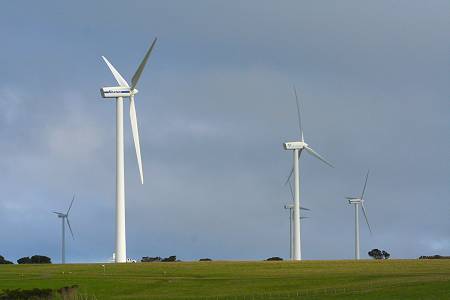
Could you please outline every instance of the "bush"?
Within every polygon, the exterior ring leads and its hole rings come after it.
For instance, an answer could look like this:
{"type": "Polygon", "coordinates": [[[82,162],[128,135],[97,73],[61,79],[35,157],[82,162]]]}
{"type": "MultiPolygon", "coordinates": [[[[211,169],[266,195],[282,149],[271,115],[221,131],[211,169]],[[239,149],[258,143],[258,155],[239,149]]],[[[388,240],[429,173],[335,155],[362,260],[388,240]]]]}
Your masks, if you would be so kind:
{"type": "Polygon", "coordinates": [[[164,262],[173,262],[177,261],[176,258],[176,256],[170,256],[167,258],[165,258],[160,261],[164,262]]]}
{"type": "Polygon", "coordinates": [[[142,257],[141,262],[161,262],[161,257],[142,257]]]}
{"type": "MultiPolygon", "coordinates": [[[[64,299],[78,299],[78,285],[71,285],[73,286],[68,286],[60,288],[55,290],[49,289],[42,289],[36,288],[27,290],[17,289],[6,289],[0,292],[0,300],[16,300],[35,299],[33,300],[42,299],[54,299],[58,294],[64,299]]],[[[60,297],[56,297],[56,299],[60,299],[60,297]]]]}
{"type": "Polygon", "coordinates": [[[17,263],[20,264],[51,264],[51,260],[49,257],[45,256],[37,255],[35,255],[30,258],[28,257],[23,257],[17,260],[17,263]]]}
{"type": "Polygon", "coordinates": [[[142,257],[141,262],[173,262],[177,261],[176,256],[170,256],[166,258],[162,258],[158,256],[156,257],[142,257]]]}
{"type": "Polygon", "coordinates": [[[279,257],[271,257],[267,259],[265,260],[267,261],[283,261],[283,258],[279,257]]]}
{"type": "Polygon", "coordinates": [[[420,256],[419,259],[450,259],[450,256],[432,255],[434,256],[420,256]]]}
{"type": "Polygon", "coordinates": [[[8,300],[37,299],[51,299],[53,295],[53,291],[50,289],[43,289],[35,288],[30,290],[12,289],[14,290],[7,289],[3,290],[3,291],[0,295],[0,299],[4,300],[8,300]]]}
{"type": "Polygon", "coordinates": [[[372,249],[372,250],[368,252],[368,255],[373,258],[376,259],[388,259],[390,258],[390,254],[384,250],[380,251],[382,250],[376,249],[372,249]]]}
{"type": "Polygon", "coordinates": [[[14,264],[12,262],[4,259],[4,257],[0,255],[0,264],[14,264]]]}
{"type": "Polygon", "coordinates": [[[199,259],[199,261],[212,261],[212,259],[208,258],[203,258],[199,259]]]}
{"type": "Polygon", "coordinates": [[[31,259],[28,257],[23,257],[17,260],[18,265],[19,264],[31,264],[31,259]]]}

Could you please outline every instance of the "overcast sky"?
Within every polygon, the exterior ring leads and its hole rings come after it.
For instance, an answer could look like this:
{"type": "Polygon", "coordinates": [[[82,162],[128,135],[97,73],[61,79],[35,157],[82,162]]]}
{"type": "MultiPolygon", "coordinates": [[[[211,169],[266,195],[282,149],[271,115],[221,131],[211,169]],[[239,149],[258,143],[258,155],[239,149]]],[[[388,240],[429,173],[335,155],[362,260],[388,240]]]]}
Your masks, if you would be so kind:
{"type": "Polygon", "coordinates": [[[361,252],[363,258],[371,248],[385,249],[395,258],[412,258],[435,254],[450,255],[450,38],[450,1],[256,1],[84,1],[68,2],[54,1],[8,1],[2,3],[0,73],[0,190],[0,254],[11,260],[34,254],[50,255],[55,262],[60,262],[61,222],[51,211],[66,211],[73,194],[77,194],[70,218],[76,240],[67,239],[67,260],[71,262],[104,261],[113,255],[115,240],[115,102],[101,98],[98,88],[116,83],[100,56],[104,54],[129,81],[154,36],[159,39],[138,86],[136,102],[140,131],[145,183],[140,184],[126,102],[125,109],[125,149],[127,249],[129,257],[177,255],[182,261],[207,257],[215,259],[259,259],[289,255],[289,218],[283,206],[291,201],[288,188],[283,184],[292,166],[292,153],[284,150],[281,143],[299,138],[292,84],[296,85],[303,102],[303,122],[306,141],[336,166],[332,169],[304,152],[301,158],[301,205],[312,209],[302,221],[303,256],[307,259],[342,259],[354,256],[354,211],[344,198],[360,194],[368,168],[371,172],[366,192],[366,206],[373,233],[372,237],[361,218],[361,252]]]}

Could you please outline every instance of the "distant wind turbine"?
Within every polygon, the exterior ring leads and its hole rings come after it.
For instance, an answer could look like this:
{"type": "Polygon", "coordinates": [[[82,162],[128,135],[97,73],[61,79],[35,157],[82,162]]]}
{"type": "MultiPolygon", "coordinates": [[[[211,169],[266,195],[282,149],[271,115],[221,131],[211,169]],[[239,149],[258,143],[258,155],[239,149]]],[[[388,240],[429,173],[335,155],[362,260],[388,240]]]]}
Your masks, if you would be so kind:
{"type": "Polygon", "coordinates": [[[130,87],[128,83],[107,59],[103,55],[102,57],[120,86],[110,87],[105,87],[101,88],[101,94],[103,98],[116,98],[116,250],[115,263],[127,263],[126,250],[125,212],[125,197],[124,174],[124,158],[123,113],[123,98],[127,96],[130,100],[130,117],[132,132],[137,159],[141,183],[143,184],[143,172],[139,139],[138,126],[134,99],[134,95],[138,93],[136,87],[157,39],[155,38],[132,78],[130,87]]]}
{"type": "Polygon", "coordinates": [[[364,205],[364,195],[366,188],[369,174],[369,170],[366,175],[365,181],[361,196],[359,197],[346,197],[346,198],[349,202],[349,204],[354,204],[355,212],[355,259],[358,260],[360,259],[360,249],[359,218],[359,205],[361,204],[362,211],[368,227],[371,234],[372,234],[372,231],[369,223],[364,205]]]}
{"type": "Polygon", "coordinates": [[[297,107],[297,112],[300,134],[300,141],[294,142],[287,142],[283,144],[285,150],[293,150],[293,166],[287,180],[285,184],[287,184],[294,173],[294,199],[293,218],[294,222],[293,231],[293,260],[301,260],[301,241],[300,218],[300,188],[299,165],[299,160],[302,150],[305,150],[312,155],[320,160],[324,163],[331,167],[333,167],[331,163],[326,160],[310,147],[304,140],[303,130],[301,120],[301,116],[299,103],[297,93],[294,85],[293,89],[297,107]]]}
{"type": "Polygon", "coordinates": [[[67,222],[72,238],[74,239],[73,230],[72,232],[71,226],[69,220],[69,213],[73,204],[75,197],[75,195],[74,195],[72,200],[66,213],[56,212],[54,211],[53,213],[57,215],[60,219],[61,217],[62,225],[62,239],[61,258],[61,263],[64,264],[65,264],[65,223],[67,222]]]}

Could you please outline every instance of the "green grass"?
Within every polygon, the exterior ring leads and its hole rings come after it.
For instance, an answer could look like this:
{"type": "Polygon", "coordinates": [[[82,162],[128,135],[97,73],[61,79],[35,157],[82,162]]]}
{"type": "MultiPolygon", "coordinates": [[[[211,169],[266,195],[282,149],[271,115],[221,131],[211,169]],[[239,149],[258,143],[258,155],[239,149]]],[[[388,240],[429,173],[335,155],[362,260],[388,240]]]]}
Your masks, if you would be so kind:
{"type": "Polygon", "coordinates": [[[193,262],[125,264],[121,265],[107,264],[105,274],[101,264],[47,265],[0,265],[0,289],[24,288],[57,288],[75,284],[79,285],[81,293],[100,299],[250,299],[428,299],[450,299],[450,260],[408,260],[366,261],[314,261],[290,262],[193,262]]]}

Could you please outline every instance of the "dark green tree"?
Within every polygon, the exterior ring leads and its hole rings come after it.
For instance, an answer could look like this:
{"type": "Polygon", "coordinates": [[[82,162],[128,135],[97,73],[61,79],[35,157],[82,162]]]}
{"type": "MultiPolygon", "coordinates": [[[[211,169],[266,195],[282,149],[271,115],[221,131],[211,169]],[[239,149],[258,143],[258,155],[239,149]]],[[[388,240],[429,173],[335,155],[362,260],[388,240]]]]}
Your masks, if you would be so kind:
{"type": "Polygon", "coordinates": [[[280,257],[271,257],[267,259],[265,260],[267,261],[282,261],[284,260],[280,257]]]}
{"type": "Polygon", "coordinates": [[[31,257],[31,263],[34,264],[51,264],[51,259],[49,257],[40,255],[35,255],[31,257]]]}
{"type": "Polygon", "coordinates": [[[175,262],[176,260],[176,256],[170,256],[161,260],[163,262],[175,262]]]}
{"type": "Polygon", "coordinates": [[[19,264],[31,264],[31,259],[28,257],[23,257],[17,260],[18,265],[19,264]]]}
{"type": "Polygon", "coordinates": [[[372,250],[368,252],[368,255],[373,258],[376,259],[383,259],[383,256],[382,251],[381,251],[378,249],[372,249],[372,250]]]}
{"type": "Polygon", "coordinates": [[[4,257],[0,255],[0,264],[14,264],[12,262],[4,259],[4,257]]]}

